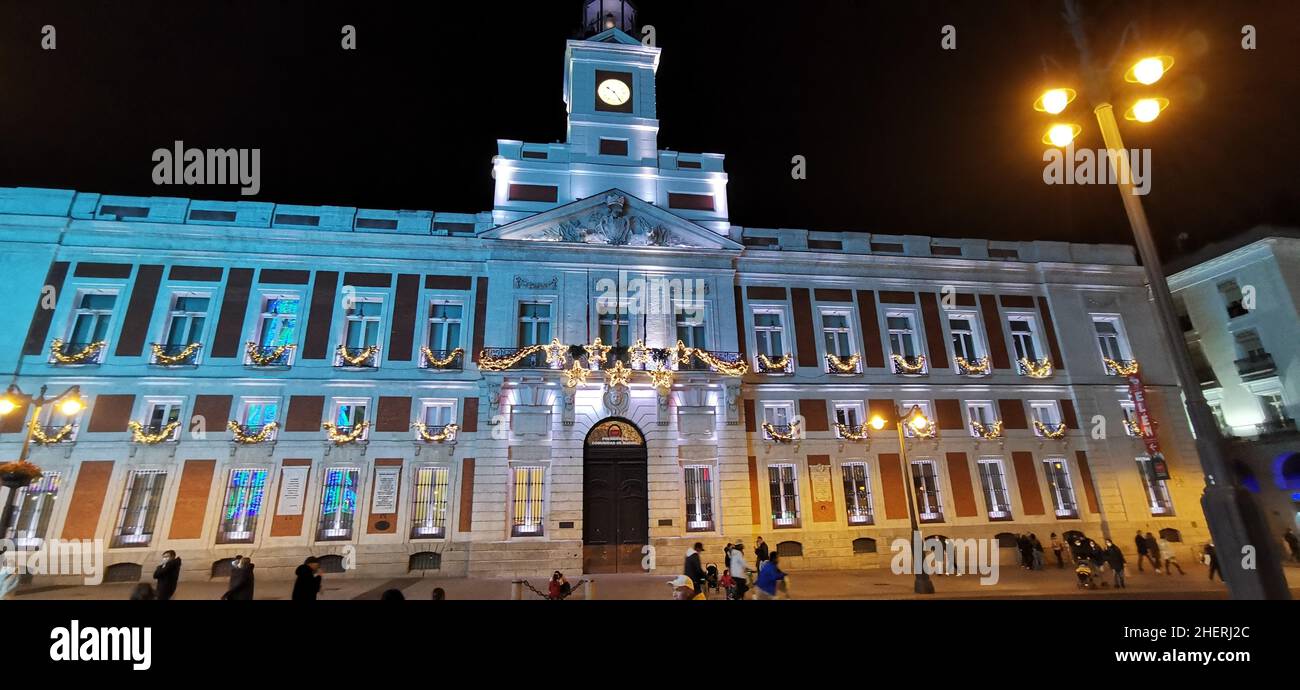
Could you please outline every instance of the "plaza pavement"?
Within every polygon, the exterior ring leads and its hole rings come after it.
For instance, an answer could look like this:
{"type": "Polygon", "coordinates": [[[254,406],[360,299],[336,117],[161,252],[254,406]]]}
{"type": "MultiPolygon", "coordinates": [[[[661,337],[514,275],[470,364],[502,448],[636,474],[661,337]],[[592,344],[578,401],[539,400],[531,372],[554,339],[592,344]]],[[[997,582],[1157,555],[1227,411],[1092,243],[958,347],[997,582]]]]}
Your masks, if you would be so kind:
{"type": "MultiPolygon", "coordinates": [[[[789,573],[791,598],[818,600],[936,598],[942,599],[1017,598],[1075,599],[1080,598],[1180,599],[1212,599],[1228,597],[1222,582],[1207,580],[1208,569],[1200,564],[1185,565],[1186,575],[1130,572],[1127,589],[1104,588],[1080,591],[1070,568],[1029,572],[1017,567],[1001,567],[997,584],[982,585],[978,576],[933,576],[934,596],[915,596],[912,575],[895,575],[886,568],[850,571],[794,571],[789,573]]],[[[358,578],[324,574],[322,600],[377,599],[384,590],[400,589],[408,600],[428,600],[434,587],[443,587],[449,600],[509,600],[512,588],[511,579],[413,577],[405,578],[358,578]]],[[[597,600],[665,600],[670,598],[669,575],[621,574],[592,576],[597,600]]],[[[128,599],[133,583],[117,583],[94,586],[44,585],[38,580],[10,595],[17,600],[128,599]]],[[[226,589],[224,580],[183,580],[175,598],[179,600],[217,600],[226,589]]],[[[293,581],[258,579],[254,598],[261,600],[288,600],[293,581]]],[[[1300,568],[1291,563],[1285,570],[1294,597],[1300,598],[1300,568]]],[[[575,589],[574,600],[584,600],[589,584],[575,589]]],[[[545,592],[545,578],[529,578],[531,585],[545,592]]],[[[523,588],[524,600],[541,600],[538,596],[523,588]]],[[[576,585],[583,576],[570,576],[570,581],[576,585]]],[[[710,597],[721,599],[723,595],[710,593],[710,597]]],[[[1109,572],[1101,579],[1110,582],[1109,572]]]]}

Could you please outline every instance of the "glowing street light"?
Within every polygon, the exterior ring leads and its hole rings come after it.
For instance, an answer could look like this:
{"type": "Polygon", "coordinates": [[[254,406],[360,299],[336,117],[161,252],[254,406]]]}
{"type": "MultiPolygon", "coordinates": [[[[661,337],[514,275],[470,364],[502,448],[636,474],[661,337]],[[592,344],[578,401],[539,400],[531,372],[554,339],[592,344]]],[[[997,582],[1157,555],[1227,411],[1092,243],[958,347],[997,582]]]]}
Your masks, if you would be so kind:
{"type": "Polygon", "coordinates": [[[0,415],[6,415],[14,411],[18,406],[17,402],[9,395],[6,395],[0,399],[0,415]]]}
{"type": "Polygon", "coordinates": [[[60,403],[59,409],[62,414],[68,417],[74,416],[84,408],[84,403],[75,395],[66,399],[60,403]]]}
{"type": "Polygon", "coordinates": [[[1066,88],[1054,88],[1043,93],[1034,104],[1034,110],[1054,115],[1063,112],[1078,94],[1072,89],[1066,88]]]}
{"type": "Polygon", "coordinates": [[[1082,129],[1079,125],[1071,123],[1062,123],[1053,125],[1049,128],[1042,139],[1043,143],[1054,146],[1063,148],[1067,146],[1080,134],[1082,129]]]}
{"type": "Polygon", "coordinates": [[[883,417],[876,415],[871,418],[869,423],[872,428],[877,431],[881,430],[886,426],[887,422],[883,417]]]}
{"type": "Polygon", "coordinates": [[[1153,122],[1169,104],[1168,99],[1162,98],[1144,98],[1137,101],[1125,114],[1125,119],[1145,123],[1153,122]]]}
{"type": "Polygon", "coordinates": [[[1163,76],[1174,64],[1174,58],[1167,56],[1142,58],[1127,71],[1124,78],[1128,83],[1140,83],[1144,85],[1151,85],[1160,80],[1163,76]]]}

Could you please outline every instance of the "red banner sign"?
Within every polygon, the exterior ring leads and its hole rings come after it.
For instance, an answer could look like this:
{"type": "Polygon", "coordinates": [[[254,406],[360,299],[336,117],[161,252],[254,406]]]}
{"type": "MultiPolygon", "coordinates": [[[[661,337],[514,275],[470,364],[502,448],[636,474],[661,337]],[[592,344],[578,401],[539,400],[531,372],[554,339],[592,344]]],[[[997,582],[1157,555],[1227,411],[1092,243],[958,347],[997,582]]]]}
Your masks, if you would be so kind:
{"type": "Polygon", "coordinates": [[[1155,427],[1156,423],[1151,417],[1145,394],[1145,389],[1139,372],[1127,377],[1130,390],[1130,397],[1134,404],[1136,421],[1138,429],[1145,446],[1150,462],[1150,468],[1154,479],[1165,480],[1169,479],[1168,467],[1161,451],[1155,427]]]}

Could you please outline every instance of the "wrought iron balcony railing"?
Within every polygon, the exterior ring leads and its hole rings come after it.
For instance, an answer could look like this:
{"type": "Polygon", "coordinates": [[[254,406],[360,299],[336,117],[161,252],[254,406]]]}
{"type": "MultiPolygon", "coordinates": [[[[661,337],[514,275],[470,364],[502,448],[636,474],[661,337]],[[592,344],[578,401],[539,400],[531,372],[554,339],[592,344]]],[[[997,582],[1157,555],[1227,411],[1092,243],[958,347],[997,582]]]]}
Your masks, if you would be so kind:
{"type": "Polygon", "coordinates": [[[250,343],[246,348],[246,365],[257,367],[285,367],[291,365],[293,347],[279,346],[255,345],[250,343]]]}
{"type": "Polygon", "coordinates": [[[1275,363],[1271,355],[1262,351],[1255,351],[1248,354],[1246,358],[1235,360],[1238,373],[1244,381],[1252,381],[1274,375],[1277,371],[1275,363]]]}
{"type": "Polygon", "coordinates": [[[1256,425],[1257,432],[1261,435],[1266,435],[1283,434],[1297,431],[1296,420],[1288,418],[1277,419],[1267,420],[1256,425]]]}
{"type": "Polygon", "coordinates": [[[151,362],[156,365],[167,366],[183,366],[196,364],[201,345],[197,343],[155,343],[150,346],[152,355],[151,362]]]}
{"type": "Polygon", "coordinates": [[[462,349],[458,348],[453,350],[436,350],[422,349],[419,361],[420,368],[436,371],[456,371],[463,370],[464,366],[465,353],[462,349]]]}

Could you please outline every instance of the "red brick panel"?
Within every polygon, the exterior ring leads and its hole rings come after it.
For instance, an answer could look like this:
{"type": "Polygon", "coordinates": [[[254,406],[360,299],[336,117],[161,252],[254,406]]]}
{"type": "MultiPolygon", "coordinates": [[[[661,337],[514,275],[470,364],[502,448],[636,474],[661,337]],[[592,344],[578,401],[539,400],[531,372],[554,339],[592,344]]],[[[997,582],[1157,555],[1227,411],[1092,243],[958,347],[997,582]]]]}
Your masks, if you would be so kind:
{"type": "Polygon", "coordinates": [[[216,460],[187,460],[184,464],[179,485],[168,539],[201,539],[205,516],[216,464],[216,460]]]}
{"type": "Polygon", "coordinates": [[[81,463],[77,473],[75,486],[70,500],[62,534],[62,539],[91,539],[95,537],[101,512],[111,478],[114,465],[114,461],[87,461],[81,463]]]}
{"type": "Polygon", "coordinates": [[[951,483],[953,492],[957,517],[973,517],[978,515],[978,507],[975,499],[974,488],[966,453],[958,452],[947,452],[946,457],[949,479],[951,483]]]}
{"type": "Polygon", "coordinates": [[[1021,451],[1012,452],[1013,464],[1016,472],[1018,485],[1022,503],[1024,515],[1044,515],[1045,511],[1041,493],[1037,479],[1036,470],[1032,453],[1021,451]]]}

